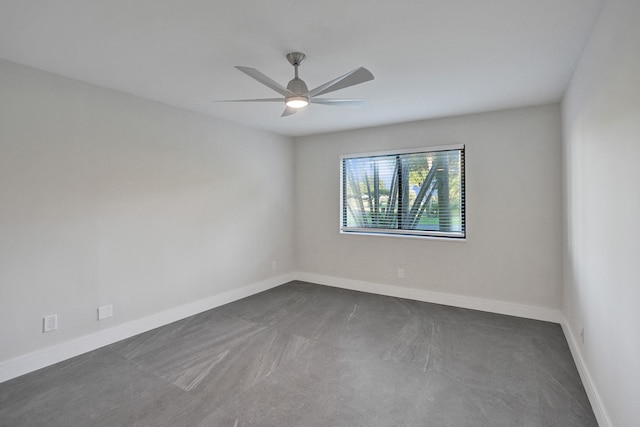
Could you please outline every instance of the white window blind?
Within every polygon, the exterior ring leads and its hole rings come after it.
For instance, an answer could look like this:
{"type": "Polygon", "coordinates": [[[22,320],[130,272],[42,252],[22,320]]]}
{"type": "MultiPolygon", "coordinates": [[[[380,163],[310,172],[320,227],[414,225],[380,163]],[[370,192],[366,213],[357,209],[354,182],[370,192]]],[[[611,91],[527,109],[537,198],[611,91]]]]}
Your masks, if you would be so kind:
{"type": "Polygon", "coordinates": [[[368,154],[341,156],[341,232],[414,235],[453,238],[465,238],[464,145],[368,154]]]}

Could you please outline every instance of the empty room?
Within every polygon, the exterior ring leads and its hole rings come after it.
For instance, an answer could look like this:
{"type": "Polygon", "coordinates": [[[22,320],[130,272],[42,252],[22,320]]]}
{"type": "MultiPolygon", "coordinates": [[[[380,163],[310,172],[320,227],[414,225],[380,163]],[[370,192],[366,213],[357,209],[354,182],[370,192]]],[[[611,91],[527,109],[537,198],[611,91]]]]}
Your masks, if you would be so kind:
{"type": "Polygon", "coordinates": [[[634,427],[640,425],[640,279],[636,268],[640,255],[640,1],[636,0],[335,1],[246,1],[0,0],[0,426],[341,426],[563,426],[634,427]]]}

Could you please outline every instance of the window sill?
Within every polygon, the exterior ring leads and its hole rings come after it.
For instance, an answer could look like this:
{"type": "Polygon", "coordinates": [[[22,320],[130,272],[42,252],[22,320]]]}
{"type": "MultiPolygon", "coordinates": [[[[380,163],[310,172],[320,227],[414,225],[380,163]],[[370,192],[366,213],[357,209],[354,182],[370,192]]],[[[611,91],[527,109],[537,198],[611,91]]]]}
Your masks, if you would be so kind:
{"type": "Polygon", "coordinates": [[[435,236],[437,235],[417,235],[398,233],[369,232],[363,231],[349,231],[339,230],[340,234],[345,235],[353,235],[370,236],[381,237],[388,238],[386,237],[407,238],[411,239],[432,240],[444,241],[457,242],[466,242],[466,237],[435,236]]]}

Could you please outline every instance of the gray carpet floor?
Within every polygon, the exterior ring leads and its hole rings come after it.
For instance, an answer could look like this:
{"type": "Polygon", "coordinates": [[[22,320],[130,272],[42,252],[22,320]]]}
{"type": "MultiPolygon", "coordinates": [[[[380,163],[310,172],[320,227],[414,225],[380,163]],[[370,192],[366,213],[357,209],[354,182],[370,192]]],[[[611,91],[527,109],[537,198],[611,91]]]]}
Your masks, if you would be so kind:
{"type": "Polygon", "coordinates": [[[191,317],[0,384],[0,426],[226,426],[230,427],[267,426],[475,426],[598,426],[560,326],[555,324],[339,289],[300,282],[292,282],[262,293],[191,317]]]}

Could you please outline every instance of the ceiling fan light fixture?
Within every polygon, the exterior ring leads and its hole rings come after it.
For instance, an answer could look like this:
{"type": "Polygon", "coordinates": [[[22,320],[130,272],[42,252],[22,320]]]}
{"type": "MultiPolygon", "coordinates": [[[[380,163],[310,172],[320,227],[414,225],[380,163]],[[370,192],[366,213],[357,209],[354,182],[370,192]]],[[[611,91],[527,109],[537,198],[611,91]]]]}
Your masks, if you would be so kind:
{"type": "Polygon", "coordinates": [[[297,109],[305,107],[309,104],[309,98],[304,96],[292,96],[286,98],[286,102],[285,102],[288,107],[297,109]]]}

